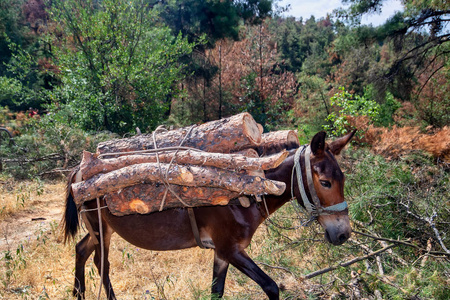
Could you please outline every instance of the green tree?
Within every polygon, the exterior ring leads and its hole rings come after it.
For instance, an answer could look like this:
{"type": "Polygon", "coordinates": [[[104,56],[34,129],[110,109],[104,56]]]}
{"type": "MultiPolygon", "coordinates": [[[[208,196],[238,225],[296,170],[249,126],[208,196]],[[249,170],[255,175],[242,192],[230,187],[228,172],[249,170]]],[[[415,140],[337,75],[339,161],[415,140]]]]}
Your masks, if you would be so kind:
{"type": "Polygon", "coordinates": [[[350,23],[356,36],[355,40],[361,46],[366,48],[376,44],[383,45],[380,62],[375,71],[371,71],[372,79],[369,83],[373,83],[378,89],[382,90],[379,98],[384,99],[384,92],[388,90],[397,98],[410,101],[416,98],[415,91],[421,91],[425,87],[415,88],[419,78],[425,73],[430,75],[424,82],[428,84],[433,82],[431,79],[438,74],[436,67],[436,61],[443,67],[448,60],[450,53],[449,49],[450,33],[449,29],[450,21],[448,17],[450,9],[446,0],[409,0],[401,1],[405,9],[389,19],[383,25],[376,27],[359,26],[362,15],[379,13],[386,0],[345,0],[344,3],[351,4],[348,9],[338,11],[339,16],[350,23]]]}
{"type": "Polygon", "coordinates": [[[336,93],[330,100],[331,104],[338,109],[338,112],[333,111],[328,115],[327,120],[333,124],[331,125],[324,125],[324,129],[336,136],[340,136],[348,132],[350,125],[347,117],[356,117],[360,116],[367,117],[371,123],[378,120],[380,109],[379,104],[374,101],[369,99],[366,95],[362,96],[350,94],[344,87],[339,88],[340,92],[336,93]]]}
{"type": "Polygon", "coordinates": [[[0,0],[0,76],[6,75],[7,69],[4,63],[8,63],[11,57],[12,53],[9,47],[10,42],[23,46],[24,45],[28,46],[33,42],[34,38],[29,33],[29,27],[22,25],[25,23],[25,19],[22,13],[22,7],[26,2],[23,0],[0,0]]]}
{"type": "Polygon", "coordinates": [[[62,83],[51,95],[53,102],[52,109],[59,112],[59,115],[78,124],[83,128],[89,130],[107,130],[119,133],[129,132],[136,127],[146,130],[150,130],[163,121],[170,107],[171,99],[177,95],[176,83],[183,78],[183,64],[179,63],[179,58],[190,53],[193,46],[180,36],[173,36],[168,28],[159,23],[157,15],[144,0],[105,0],[100,2],[95,0],[58,0],[52,2],[51,18],[57,22],[58,26],[51,36],[54,47],[55,62],[59,68],[58,76],[62,83]]]}
{"type": "Polygon", "coordinates": [[[304,22],[301,18],[298,22],[294,18],[289,18],[285,20],[279,19],[274,30],[278,40],[277,41],[283,68],[290,71],[295,72],[303,71],[309,75],[318,75],[325,78],[329,71],[332,62],[329,58],[328,49],[335,38],[334,25],[329,17],[317,20],[313,16],[304,22]]]}
{"type": "Polygon", "coordinates": [[[159,10],[164,21],[176,34],[180,33],[191,42],[197,42],[200,37],[206,34],[208,43],[205,45],[209,48],[213,47],[216,41],[224,38],[239,39],[239,32],[243,23],[258,23],[266,17],[270,15],[272,11],[272,0],[223,1],[219,0],[200,1],[196,0],[174,0],[170,1],[164,1],[154,6],[159,10]]]}

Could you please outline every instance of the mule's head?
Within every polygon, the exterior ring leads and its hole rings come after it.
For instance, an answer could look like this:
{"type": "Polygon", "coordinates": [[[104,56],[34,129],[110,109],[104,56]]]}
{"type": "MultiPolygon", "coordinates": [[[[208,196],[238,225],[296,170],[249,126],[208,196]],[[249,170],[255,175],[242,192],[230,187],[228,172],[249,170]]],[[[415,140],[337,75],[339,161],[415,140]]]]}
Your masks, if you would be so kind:
{"type": "MultiPolygon", "coordinates": [[[[317,198],[320,203],[319,212],[317,219],[325,231],[325,237],[327,241],[335,245],[339,245],[348,240],[352,232],[348,215],[348,210],[344,198],[344,184],[345,178],[335,158],[349,142],[354,134],[354,131],[328,144],[324,141],[326,136],[325,132],[319,132],[313,138],[310,145],[310,159],[311,173],[312,180],[317,198]]],[[[311,198],[311,191],[307,187],[307,192],[311,198]]],[[[303,182],[308,182],[304,178],[303,182]]]]}

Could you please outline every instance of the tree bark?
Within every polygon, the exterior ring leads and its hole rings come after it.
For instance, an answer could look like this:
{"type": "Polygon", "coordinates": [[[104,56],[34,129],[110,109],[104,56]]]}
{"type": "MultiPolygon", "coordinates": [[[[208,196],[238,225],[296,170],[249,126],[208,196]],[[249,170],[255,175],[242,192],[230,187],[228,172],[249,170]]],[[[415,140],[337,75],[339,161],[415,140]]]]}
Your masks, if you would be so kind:
{"type": "Polygon", "coordinates": [[[239,193],[219,188],[203,187],[191,187],[176,185],[171,185],[170,188],[176,195],[169,191],[166,192],[166,186],[156,183],[149,184],[140,184],[125,188],[119,191],[111,193],[105,195],[105,200],[111,213],[117,216],[121,216],[138,213],[145,214],[171,208],[182,207],[186,207],[185,204],[189,207],[207,206],[216,205],[227,205],[230,200],[239,196],[239,193]],[[177,196],[182,199],[184,203],[178,200],[177,196]]]}
{"type": "Polygon", "coordinates": [[[256,176],[242,175],[235,172],[211,167],[172,165],[170,169],[168,164],[146,163],[132,165],[104,174],[97,175],[85,181],[73,184],[72,189],[75,200],[78,204],[133,185],[142,183],[163,182],[163,174],[167,174],[166,179],[168,183],[188,186],[215,187],[227,189],[236,192],[251,195],[255,195],[270,194],[279,195],[283,193],[285,189],[285,183],[266,179],[256,176]]]}
{"type": "Polygon", "coordinates": [[[299,142],[297,132],[293,130],[281,130],[279,131],[275,131],[262,134],[262,141],[260,145],[256,148],[258,153],[260,156],[274,154],[286,149],[287,150],[293,149],[299,147],[299,142]]]}
{"type": "MultiPolygon", "coordinates": [[[[288,155],[288,151],[283,151],[274,155],[260,158],[247,157],[241,154],[228,154],[201,152],[190,150],[185,151],[181,151],[177,153],[173,163],[187,165],[197,165],[210,166],[224,169],[235,170],[266,170],[275,168],[281,164],[288,155]]],[[[88,179],[97,174],[102,173],[106,173],[131,165],[143,163],[153,163],[157,162],[157,158],[156,154],[148,155],[130,155],[107,159],[99,159],[92,153],[84,151],[80,169],[84,180],[88,179]]],[[[160,163],[170,163],[176,153],[163,153],[158,156],[160,163]]]]}
{"type": "MultiPolygon", "coordinates": [[[[259,146],[261,139],[261,135],[256,122],[249,113],[242,113],[231,117],[205,123],[197,126],[181,128],[176,130],[155,133],[156,144],[158,148],[182,146],[187,147],[191,147],[208,152],[230,153],[238,151],[242,149],[259,146]]],[[[154,148],[153,134],[147,134],[123,139],[118,139],[100,143],[97,148],[97,154],[125,152],[145,150],[154,148]]]]}

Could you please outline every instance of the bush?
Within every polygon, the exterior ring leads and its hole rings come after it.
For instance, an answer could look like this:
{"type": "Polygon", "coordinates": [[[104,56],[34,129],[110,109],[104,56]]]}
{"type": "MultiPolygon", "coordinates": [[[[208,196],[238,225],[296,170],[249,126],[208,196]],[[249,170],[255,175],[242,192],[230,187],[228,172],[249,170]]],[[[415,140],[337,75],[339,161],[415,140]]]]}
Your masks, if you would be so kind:
{"type": "Polygon", "coordinates": [[[27,120],[27,125],[21,128],[21,134],[13,138],[15,142],[14,144],[1,143],[0,148],[0,157],[2,158],[3,168],[2,172],[10,175],[18,179],[32,178],[36,176],[46,176],[65,173],[80,162],[82,150],[95,151],[98,142],[110,139],[117,136],[104,132],[96,134],[90,134],[76,127],[66,125],[52,120],[52,116],[48,115],[27,120]]]}
{"type": "Polygon", "coordinates": [[[345,88],[341,87],[339,92],[330,98],[331,105],[339,109],[338,112],[331,112],[325,119],[333,125],[323,125],[324,129],[336,136],[341,136],[347,133],[351,127],[347,117],[351,117],[366,116],[372,123],[378,118],[380,111],[380,106],[374,101],[368,99],[366,95],[362,96],[352,94],[345,90],[345,88]]]}

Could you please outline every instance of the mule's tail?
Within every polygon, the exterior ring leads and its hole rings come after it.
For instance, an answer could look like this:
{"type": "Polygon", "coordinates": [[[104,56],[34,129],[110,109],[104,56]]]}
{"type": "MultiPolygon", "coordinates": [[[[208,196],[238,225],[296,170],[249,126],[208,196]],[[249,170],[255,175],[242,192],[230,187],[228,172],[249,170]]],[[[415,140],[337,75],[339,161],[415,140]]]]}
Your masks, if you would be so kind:
{"type": "Polygon", "coordinates": [[[64,243],[66,243],[70,238],[74,238],[78,231],[79,227],[79,223],[78,210],[75,202],[71,192],[71,186],[75,175],[80,169],[79,165],[73,169],[68,178],[66,189],[66,200],[65,211],[63,217],[61,221],[61,225],[63,226],[64,238],[64,243]]]}

